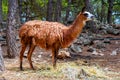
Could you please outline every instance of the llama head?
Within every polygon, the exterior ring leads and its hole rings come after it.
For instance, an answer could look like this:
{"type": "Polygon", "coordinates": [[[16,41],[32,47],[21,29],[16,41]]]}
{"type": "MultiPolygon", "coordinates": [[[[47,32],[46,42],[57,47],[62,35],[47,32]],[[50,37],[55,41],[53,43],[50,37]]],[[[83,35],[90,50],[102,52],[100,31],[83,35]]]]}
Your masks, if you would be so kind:
{"type": "Polygon", "coordinates": [[[94,19],[94,15],[89,12],[85,11],[85,7],[83,7],[82,12],[79,14],[81,14],[83,19],[86,21],[93,20],[94,19]]]}

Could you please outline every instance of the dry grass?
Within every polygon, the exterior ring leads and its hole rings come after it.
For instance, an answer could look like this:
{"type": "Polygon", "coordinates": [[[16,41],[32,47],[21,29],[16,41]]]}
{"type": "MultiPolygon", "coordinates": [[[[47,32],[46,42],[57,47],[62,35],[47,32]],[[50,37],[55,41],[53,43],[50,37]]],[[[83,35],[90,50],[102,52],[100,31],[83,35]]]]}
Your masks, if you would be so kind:
{"type": "Polygon", "coordinates": [[[40,63],[34,63],[34,64],[36,68],[36,70],[34,71],[29,68],[29,65],[25,59],[24,62],[24,71],[20,71],[19,68],[19,61],[16,59],[5,59],[5,63],[6,69],[2,75],[0,76],[0,80],[29,80],[120,80],[120,73],[108,71],[109,70],[105,70],[99,66],[95,65],[94,66],[82,65],[85,63],[80,60],[75,61],[71,62],[60,62],[59,60],[59,63],[57,65],[57,69],[53,69],[52,64],[48,62],[44,63],[38,62],[40,63]]]}

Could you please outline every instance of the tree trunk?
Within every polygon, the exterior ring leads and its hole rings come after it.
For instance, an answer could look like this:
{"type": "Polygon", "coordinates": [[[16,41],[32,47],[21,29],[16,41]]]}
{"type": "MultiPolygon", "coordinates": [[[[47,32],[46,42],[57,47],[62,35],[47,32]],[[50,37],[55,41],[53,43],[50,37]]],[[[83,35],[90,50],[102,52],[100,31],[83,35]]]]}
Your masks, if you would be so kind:
{"type": "Polygon", "coordinates": [[[30,9],[29,0],[24,0],[25,8],[25,12],[26,16],[25,14],[26,21],[29,21],[30,19],[30,9]]]}
{"type": "Polygon", "coordinates": [[[90,0],[85,0],[85,5],[86,9],[88,12],[93,13],[92,5],[90,4],[90,0]]]}
{"type": "Polygon", "coordinates": [[[56,21],[60,22],[61,20],[61,10],[62,4],[62,0],[57,0],[55,10],[55,14],[54,21],[56,21]]]}
{"type": "Polygon", "coordinates": [[[101,0],[101,8],[102,6],[101,11],[100,21],[103,22],[103,19],[105,18],[104,14],[105,16],[105,11],[104,13],[105,8],[105,4],[104,0],[101,0]]]}
{"type": "Polygon", "coordinates": [[[9,57],[11,58],[15,58],[18,54],[18,52],[16,42],[16,37],[15,28],[17,23],[15,22],[17,22],[16,17],[18,5],[18,1],[17,3],[18,0],[8,0],[8,13],[7,26],[7,31],[6,35],[7,39],[7,52],[9,57]]]}
{"type": "Polygon", "coordinates": [[[19,0],[18,4],[19,2],[19,16],[20,20],[19,18],[20,22],[21,25],[22,22],[22,15],[21,15],[23,11],[22,12],[22,7],[23,5],[22,4],[23,0],[19,0]]]}
{"type": "Polygon", "coordinates": [[[52,17],[53,19],[53,0],[48,0],[47,9],[47,16],[46,20],[49,21],[53,21],[52,17]]]}
{"type": "Polygon", "coordinates": [[[66,24],[67,24],[69,17],[70,8],[71,0],[66,0],[68,1],[68,5],[66,10],[65,23],[66,24]]]}
{"type": "Polygon", "coordinates": [[[16,16],[16,24],[17,22],[16,26],[18,29],[21,24],[20,18],[20,14],[19,9],[18,0],[17,1],[17,10],[15,18],[16,16]]]}
{"type": "MultiPolygon", "coordinates": [[[[91,28],[89,29],[93,32],[96,32],[95,22],[93,21],[88,21],[86,25],[86,28],[91,28]]],[[[91,13],[93,13],[92,4],[91,6],[90,0],[85,0],[84,4],[85,3],[86,10],[91,13]]]]}
{"type": "Polygon", "coordinates": [[[0,27],[2,27],[2,0],[0,0],[0,27]]]}
{"type": "Polygon", "coordinates": [[[3,54],[2,56],[3,52],[1,47],[1,43],[0,45],[0,72],[5,70],[4,62],[3,58],[3,54]]]}
{"type": "Polygon", "coordinates": [[[108,0],[109,5],[108,9],[108,13],[107,20],[108,24],[112,24],[112,17],[113,5],[114,0],[108,0]]]}

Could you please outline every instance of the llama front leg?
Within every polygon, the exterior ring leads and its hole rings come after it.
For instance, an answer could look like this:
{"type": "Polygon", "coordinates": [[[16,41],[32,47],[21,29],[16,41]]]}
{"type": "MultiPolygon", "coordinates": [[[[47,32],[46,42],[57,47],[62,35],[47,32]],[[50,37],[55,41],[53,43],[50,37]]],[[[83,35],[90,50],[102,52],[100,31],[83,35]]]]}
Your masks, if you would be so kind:
{"type": "Polygon", "coordinates": [[[26,45],[22,45],[22,48],[20,52],[20,57],[19,55],[20,59],[20,70],[23,70],[22,64],[23,56],[24,53],[26,48],[26,45]]]}
{"type": "Polygon", "coordinates": [[[52,49],[52,61],[54,69],[56,68],[57,57],[58,53],[58,49],[52,49]]]}
{"type": "Polygon", "coordinates": [[[27,57],[31,68],[34,70],[35,70],[32,63],[31,58],[33,52],[35,48],[35,45],[33,44],[31,44],[29,49],[27,57]]]}

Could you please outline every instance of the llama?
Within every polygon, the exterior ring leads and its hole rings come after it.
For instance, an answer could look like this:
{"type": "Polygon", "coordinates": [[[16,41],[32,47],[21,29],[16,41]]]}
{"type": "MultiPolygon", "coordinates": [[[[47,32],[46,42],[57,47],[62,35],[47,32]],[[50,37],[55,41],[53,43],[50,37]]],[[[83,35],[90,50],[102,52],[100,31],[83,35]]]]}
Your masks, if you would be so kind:
{"type": "Polygon", "coordinates": [[[32,54],[36,46],[38,46],[42,48],[47,50],[51,50],[52,52],[52,59],[53,67],[56,68],[56,63],[57,59],[58,51],[60,48],[65,48],[69,46],[73,41],[81,32],[84,26],[86,21],[91,20],[94,16],[90,13],[86,11],[85,10],[85,6],[80,13],[79,13],[77,17],[73,23],[73,24],[68,27],[60,23],[56,22],[52,22],[36,20],[29,21],[22,25],[19,31],[19,35],[21,42],[22,48],[20,52],[20,70],[23,70],[22,63],[24,53],[27,46],[29,46],[29,50],[27,56],[30,66],[33,70],[34,70],[34,69],[31,59],[32,54]]]}

